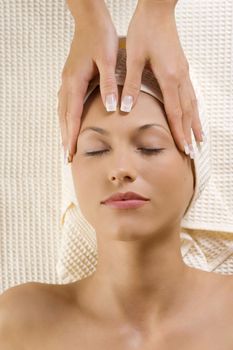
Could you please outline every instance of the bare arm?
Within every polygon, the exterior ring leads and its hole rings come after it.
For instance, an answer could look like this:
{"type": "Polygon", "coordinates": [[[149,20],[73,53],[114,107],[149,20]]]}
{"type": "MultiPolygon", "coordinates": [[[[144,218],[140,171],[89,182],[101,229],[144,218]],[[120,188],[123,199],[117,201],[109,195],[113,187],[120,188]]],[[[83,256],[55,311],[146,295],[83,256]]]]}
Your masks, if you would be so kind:
{"type": "Polygon", "coordinates": [[[97,15],[98,17],[100,16],[104,19],[106,15],[110,17],[110,14],[104,0],[67,0],[67,4],[76,24],[80,21],[84,22],[87,21],[89,22],[90,19],[95,19],[97,15]]]}

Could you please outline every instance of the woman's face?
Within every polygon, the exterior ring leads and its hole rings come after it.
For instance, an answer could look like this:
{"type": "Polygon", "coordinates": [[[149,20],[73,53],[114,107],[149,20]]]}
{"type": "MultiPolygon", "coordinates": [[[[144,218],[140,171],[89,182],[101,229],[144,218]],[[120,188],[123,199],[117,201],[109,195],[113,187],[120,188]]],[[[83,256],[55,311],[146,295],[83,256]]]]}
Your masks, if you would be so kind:
{"type": "MultiPolygon", "coordinates": [[[[114,112],[105,112],[98,87],[88,99],[84,107],[81,126],[77,144],[77,150],[72,163],[72,172],[76,194],[82,213],[98,234],[104,235],[107,239],[128,240],[134,240],[161,232],[166,232],[179,225],[193,194],[194,179],[191,164],[191,159],[177,149],[170,131],[161,103],[149,94],[140,91],[137,103],[130,113],[125,114],[118,109],[114,112]],[[132,209],[117,209],[101,203],[106,198],[117,192],[127,192],[129,191],[135,192],[149,199],[143,206],[132,209]],[[84,130],[89,127],[98,127],[104,131],[98,132],[90,129],[84,130]],[[88,155],[88,152],[104,151],[104,153],[88,155]],[[153,126],[138,129],[146,124],[156,124],[153,126]],[[159,149],[155,152],[145,151],[144,149],[159,149]]],[[[120,96],[123,87],[118,86],[120,96]]]]}

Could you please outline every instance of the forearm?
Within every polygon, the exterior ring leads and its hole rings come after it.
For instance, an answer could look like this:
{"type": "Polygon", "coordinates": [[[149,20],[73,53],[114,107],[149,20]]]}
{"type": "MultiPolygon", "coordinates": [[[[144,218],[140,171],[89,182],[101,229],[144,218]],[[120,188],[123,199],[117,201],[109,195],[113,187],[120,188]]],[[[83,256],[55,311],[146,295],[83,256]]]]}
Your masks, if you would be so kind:
{"type": "Polygon", "coordinates": [[[93,20],[97,19],[99,20],[104,19],[105,16],[110,16],[110,14],[104,0],[66,0],[68,6],[73,17],[76,23],[77,22],[85,22],[88,20],[93,20]]]}

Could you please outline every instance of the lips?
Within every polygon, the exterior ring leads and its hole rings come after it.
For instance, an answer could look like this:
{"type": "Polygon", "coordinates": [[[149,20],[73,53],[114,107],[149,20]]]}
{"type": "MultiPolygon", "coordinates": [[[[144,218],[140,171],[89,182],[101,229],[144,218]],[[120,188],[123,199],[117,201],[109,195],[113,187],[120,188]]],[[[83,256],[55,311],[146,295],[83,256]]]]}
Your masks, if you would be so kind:
{"type": "Polygon", "coordinates": [[[149,199],[144,197],[137,193],[133,192],[120,193],[118,192],[109,197],[100,203],[103,203],[101,204],[117,201],[124,201],[137,200],[141,200],[148,201],[149,199]]]}

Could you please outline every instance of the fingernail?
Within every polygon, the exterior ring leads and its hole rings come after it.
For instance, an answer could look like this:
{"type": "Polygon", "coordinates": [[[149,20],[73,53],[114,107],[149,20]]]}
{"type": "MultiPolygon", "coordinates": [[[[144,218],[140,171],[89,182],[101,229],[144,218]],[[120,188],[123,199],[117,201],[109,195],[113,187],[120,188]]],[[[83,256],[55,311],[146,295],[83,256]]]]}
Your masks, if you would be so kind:
{"type": "Polygon", "coordinates": [[[130,112],[133,104],[133,97],[131,96],[128,95],[124,96],[121,102],[121,105],[120,110],[126,112],[130,112]]]}
{"type": "Polygon", "coordinates": [[[190,158],[193,159],[194,159],[195,155],[195,154],[192,144],[187,145],[189,146],[190,154],[190,158]]]}
{"type": "Polygon", "coordinates": [[[73,157],[70,155],[69,150],[70,149],[66,149],[66,151],[64,151],[64,164],[67,165],[67,164],[72,162],[73,157]]]}
{"type": "Polygon", "coordinates": [[[184,139],[184,146],[185,154],[188,155],[189,155],[190,152],[189,147],[186,141],[184,139]]]}
{"type": "Polygon", "coordinates": [[[69,152],[68,157],[68,163],[71,163],[73,159],[73,157],[69,152]]]}
{"type": "Polygon", "coordinates": [[[116,98],[114,94],[110,94],[106,96],[105,105],[106,109],[108,112],[115,111],[116,111],[116,98]]]}

